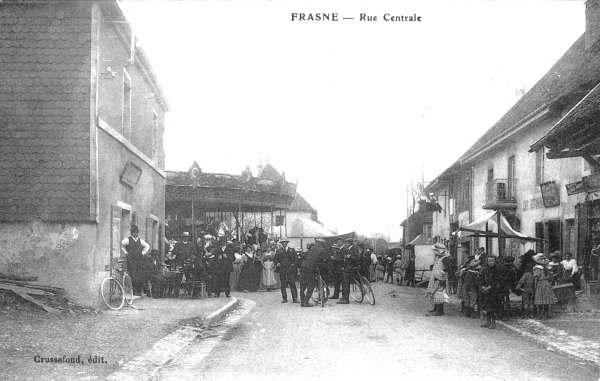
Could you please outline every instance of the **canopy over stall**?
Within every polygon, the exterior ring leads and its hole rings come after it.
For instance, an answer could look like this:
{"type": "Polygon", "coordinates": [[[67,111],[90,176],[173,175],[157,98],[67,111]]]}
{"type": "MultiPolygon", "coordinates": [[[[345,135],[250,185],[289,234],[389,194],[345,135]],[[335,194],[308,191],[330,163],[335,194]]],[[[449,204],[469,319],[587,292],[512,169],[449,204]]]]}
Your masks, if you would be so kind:
{"type": "Polygon", "coordinates": [[[504,216],[501,211],[494,211],[483,216],[470,224],[460,228],[451,234],[461,237],[464,237],[463,232],[474,233],[467,237],[484,237],[505,238],[523,240],[523,241],[540,242],[544,240],[542,239],[531,237],[519,232],[515,231],[504,216]],[[496,227],[496,232],[492,231],[488,226],[491,221],[496,227]]]}
{"type": "Polygon", "coordinates": [[[354,239],[358,239],[357,238],[356,232],[352,232],[344,234],[333,236],[325,237],[321,237],[330,245],[332,245],[339,241],[350,238],[354,239]]]}

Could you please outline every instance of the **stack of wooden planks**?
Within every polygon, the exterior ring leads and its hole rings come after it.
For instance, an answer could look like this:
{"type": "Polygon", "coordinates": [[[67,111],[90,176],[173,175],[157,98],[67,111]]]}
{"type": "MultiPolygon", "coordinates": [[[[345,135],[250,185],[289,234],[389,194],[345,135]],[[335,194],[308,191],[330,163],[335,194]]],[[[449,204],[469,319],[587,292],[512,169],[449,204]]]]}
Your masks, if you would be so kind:
{"type": "Polygon", "coordinates": [[[59,314],[60,310],[49,306],[42,301],[32,296],[41,296],[45,297],[62,296],[65,291],[61,288],[37,284],[37,277],[21,277],[3,274],[0,273],[0,289],[10,291],[24,299],[39,306],[49,313],[59,314]]]}

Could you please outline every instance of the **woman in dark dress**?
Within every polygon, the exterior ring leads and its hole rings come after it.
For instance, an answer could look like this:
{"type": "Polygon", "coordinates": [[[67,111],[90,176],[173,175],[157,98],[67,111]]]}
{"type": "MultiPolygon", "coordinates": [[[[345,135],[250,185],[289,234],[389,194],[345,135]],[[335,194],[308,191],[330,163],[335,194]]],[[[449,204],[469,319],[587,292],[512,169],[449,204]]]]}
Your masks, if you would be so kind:
{"type": "Polygon", "coordinates": [[[255,262],[254,254],[251,246],[247,246],[244,254],[242,258],[243,263],[237,287],[238,291],[255,292],[258,290],[260,278],[260,273],[257,266],[255,262]]]}

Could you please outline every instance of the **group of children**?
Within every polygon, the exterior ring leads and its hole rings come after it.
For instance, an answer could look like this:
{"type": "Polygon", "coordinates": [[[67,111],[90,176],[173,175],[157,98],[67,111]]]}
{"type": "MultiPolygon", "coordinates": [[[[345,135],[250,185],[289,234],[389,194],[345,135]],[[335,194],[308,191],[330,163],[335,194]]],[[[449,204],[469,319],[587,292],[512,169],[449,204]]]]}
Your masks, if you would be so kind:
{"type": "Polygon", "coordinates": [[[547,257],[541,253],[536,254],[531,250],[520,257],[520,264],[518,268],[514,264],[514,258],[510,257],[498,258],[491,255],[485,255],[485,250],[481,247],[475,256],[469,257],[457,271],[458,283],[458,297],[461,301],[461,311],[468,317],[478,317],[480,312],[485,312],[487,319],[481,327],[495,328],[495,320],[497,315],[506,315],[510,308],[510,302],[509,295],[511,291],[522,296],[522,316],[532,318],[536,309],[540,318],[546,320],[549,316],[549,306],[558,302],[552,288],[553,276],[553,270],[547,257]]]}
{"type": "Polygon", "coordinates": [[[375,267],[375,281],[382,281],[394,283],[398,285],[405,285],[403,284],[414,286],[415,284],[415,264],[414,255],[407,259],[398,254],[395,259],[389,256],[385,258],[381,257],[377,257],[377,263],[375,267]]]}

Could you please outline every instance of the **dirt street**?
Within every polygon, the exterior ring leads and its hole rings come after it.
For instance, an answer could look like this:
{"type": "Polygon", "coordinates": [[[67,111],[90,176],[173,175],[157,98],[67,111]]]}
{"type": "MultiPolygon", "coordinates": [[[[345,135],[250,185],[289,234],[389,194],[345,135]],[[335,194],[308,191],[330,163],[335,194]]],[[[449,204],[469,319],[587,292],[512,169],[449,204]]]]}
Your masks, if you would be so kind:
{"type": "Polygon", "coordinates": [[[172,363],[169,370],[157,375],[156,379],[190,380],[194,379],[217,380],[221,379],[266,380],[356,379],[377,376],[393,376],[399,379],[430,379],[557,380],[598,380],[600,375],[595,364],[581,362],[550,350],[503,327],[492,330],[480,327],[480,320],[464,318],[454,306],[446,306],[446,315],[442,317],[429,317],[423,316],[430,305],[424,298],[424,290],[395,286],[385,283],[377,283],[373,285],[377,300],[376,305],[362,304],[338,305],[330,300],[325,307],[302,308],[297,304],[282,304],[279,292],[261,293],[237,293],[239,300],[250,300],[253,307],[237,324],[233,325],[211,352],[199,363],[190,364],[188,360],[198,351],[204,350],[202,341],[184,350],[172,363]]]}

